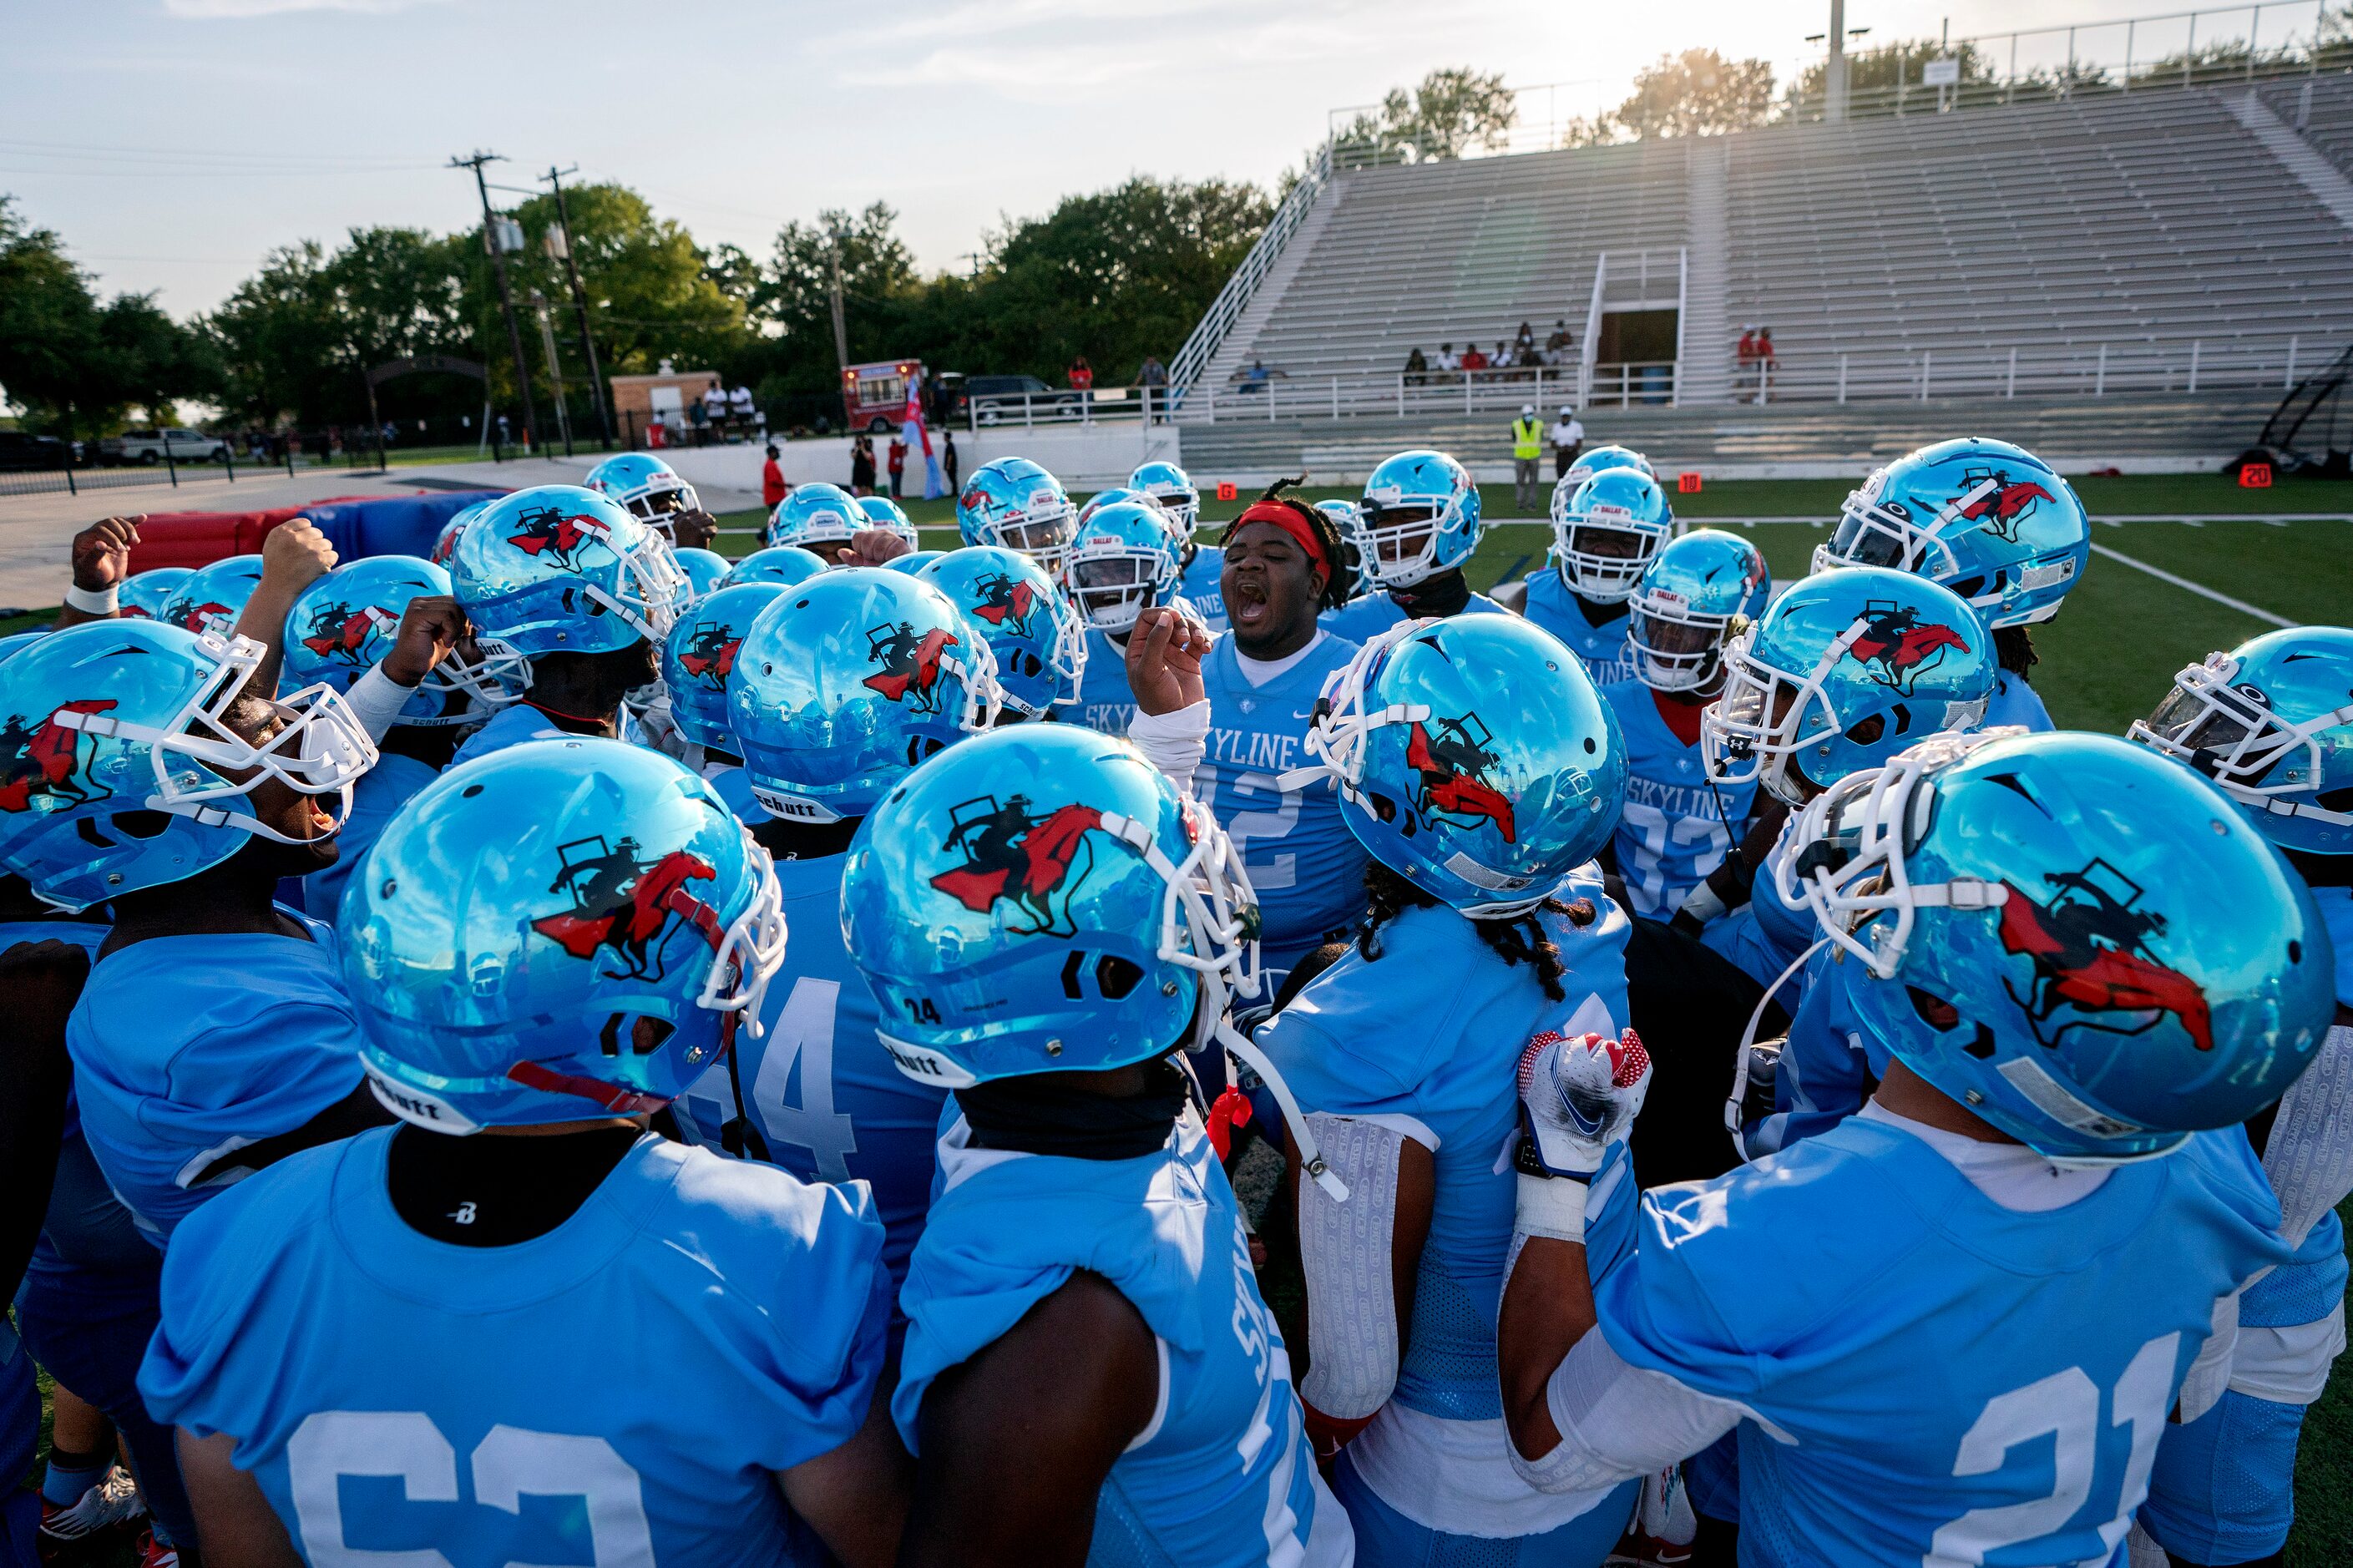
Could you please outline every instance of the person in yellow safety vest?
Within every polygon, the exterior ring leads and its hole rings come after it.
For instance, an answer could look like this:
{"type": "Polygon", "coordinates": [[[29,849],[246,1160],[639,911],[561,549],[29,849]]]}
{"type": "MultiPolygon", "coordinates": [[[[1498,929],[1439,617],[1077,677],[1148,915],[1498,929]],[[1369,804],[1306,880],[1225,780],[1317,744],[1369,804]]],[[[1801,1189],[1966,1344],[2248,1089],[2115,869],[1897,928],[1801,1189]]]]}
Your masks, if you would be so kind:
{"type": "Polygon", "coordinates": [[[1515,481],[1515,502],[1517,513],[1523,516],[1530,515],[1537,491],[1546,431],[1533,405],[1525,405],[1512,426],[1515,481]]]}

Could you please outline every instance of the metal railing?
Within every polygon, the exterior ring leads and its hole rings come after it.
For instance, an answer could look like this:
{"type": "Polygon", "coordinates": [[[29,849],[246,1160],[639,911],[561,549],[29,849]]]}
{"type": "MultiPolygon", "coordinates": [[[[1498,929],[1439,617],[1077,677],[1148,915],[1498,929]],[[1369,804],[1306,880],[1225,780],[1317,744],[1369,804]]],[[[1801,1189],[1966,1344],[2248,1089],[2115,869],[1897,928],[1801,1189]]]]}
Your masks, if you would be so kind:
{"type": "Polygon", "coordinates": [[[1332,168],[1332,151],[1328,141],[1276,212],[1270,224],[1219,292],[1169,365],[1169,396],[1180,405],[1187,390],[1198,380],[1328,182],[1332,168]]]}
{"type": "Polygon", "coordinates": [[[1589,376],[1578,366],[1301,375],[1275,374],[1263,381],[1199,385],[1181,411],[1185,424],[1218,424],[1366,416],[1406,419],[1511,415],[1530,405],[1546,416],[1562,403],[1579,407],[1667,405],[1675,400],[1679,370],[1673,361],[1596,364],[1589,376]]]}

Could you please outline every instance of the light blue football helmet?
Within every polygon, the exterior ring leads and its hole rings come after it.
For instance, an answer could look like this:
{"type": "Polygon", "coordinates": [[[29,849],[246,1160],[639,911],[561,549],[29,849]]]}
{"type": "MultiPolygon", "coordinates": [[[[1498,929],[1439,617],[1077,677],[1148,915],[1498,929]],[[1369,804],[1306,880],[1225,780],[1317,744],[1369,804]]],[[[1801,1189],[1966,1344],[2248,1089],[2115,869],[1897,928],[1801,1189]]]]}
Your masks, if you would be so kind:
{"type": "Polygon", "coordinates": [[[1096,491],[1079,508],[1078,520],[1082,526],[1092,513],[1102,507],[1122,501],[1144,502],[1156,506],[1157,502],[1144,491],[1128,487],[1121,486],[1096,491]]]}
{"type": "Polygon", "coordinates": [[[970,741],[928,762],[894,787],[867,819],[847,858],[840,899],[843,936],[881,1005],[882,1039],[901,1070],[919,1081],[953,1088],[1044,1071],[1100,1071],[1205,1045],[1218,1035],[1230,996],[1256,992],[1258,905],[1231,842],[1207,809],[1184,796],[1130,745],[1074,725],[1021,726],[970,741]]]}
{"type": "Polygon", "coordinates": [[[0,663],[0,868],[24,878],[45,902],[77,910],[126,893],[185,879],[226,861],[255,836],[290,841],[252,816],[246,800],[269,778],[322,801],[336,827],[349,813],[350,785],[377,762],[377,752],[360,721],[334,689],[315,685],[279,700],[284,726],[258,745],[241,737],[226,720],[266,652],[254,639],[195,633],[160,620],[116,617],[65,627],[0,663]]]}
{"type": "Polygon", "coordinates": [[[180,583],[155,618],[194,633],[216,632],[224,638],[232,634],[245,605],[258,587],[263,572],[263,557],[259,552],[229,556],[197,569],[180,583]]]}
{"type": "Polygon", "coordinates": [[[1587,479],[1601,472],[1617,468],[1629,468],[1655,479],[1655,469],[1646,456],[1624,446],[1612,444],[1596,447],[1583,451],[1556,483],[1556,498],[1564,492],[1571,493],[1587,479]]]}
{"type": "Polygon", "coordinates": [[[7,635],[0,637],[0,662],[4,662],[16,655],[38,643],[51,633],[49,628],[42,627],[35,630],[7,635]]]}
{"type": "Polygon", "coordinates": [[[828,570],[828,564],[809,551],[792,546],[776,546],[755,551],[736,562],[720,582],[721,588],[750,582],[770,582],[791,587],[828,570]]]}
{"type": "Polygon", "coordinates": [[[1424,449],[1398,453],[1377,465],[1364,488],[1361,507],[1365,575],[1384,589],[1405,589],[1461,565],[1474,552],[1482,534],[1482,498],[1466,469],[1448,454],[1424,449]]]}
{"type": "Polygon", "coordinates": [[[969,618],[991,648],[1005,707],[1025,719],[1042,719],[1055,703],[1077,700],[1087,656],[1085,627],[1073,605],[1030,556],[998,547],[977,546],[940,555],[917,575],[938,588],[969,618]]]}
{"type": "Polygon", "coordinates": [[[905,542],[911,552],[920,548],[919,534],[915,524],[897,501],[886,496],[875,495],[859,498],[857,503],[866,521],[860,527],[886,530],[905,542]]]}
{"type": "Polygon", "coordinates": [[[1994,628],[2048,620],[2089,563],[2088,516],[2070,487],[2046,463],[2010,442],[1966,437],[1923,447],[1879,469],[1842,503],[1841,521],[1829,543],[1817,547],[1812,566],[1818,572],[1838,565],[1887,566],[1921,574],[1954,589],[1994,628]]]}
{"type": "Polygon", "coordinates": [[[1327,773],[1339,783],[1344,819],[1370,854],[1425,891],[1473,918],[1516,916],[1536,908],[1600,849],[1615,827],[1627,782],[1627,752],[1615,718],[1574,655],[1552,635],[1516,616],[1467,616],[1402,623],[1373,638],[1325,682],[1305,747],[1319,763],[1281,776],[1286,791],[1327,773]]]}
{"type": "Polygon", "coordinates": [[[951,552],[934,550],[917,550],[896,557],[884,563],[884,569],[895,571],[913,575],[918,575],[934,562],[943,559],[951,552]]]}
{"type": "Polygon", "coordinates": [[[1627,466],[1602,469],[1570,489],[1566,479],[1554,489],[1550,512],[1555,565],[1564,584],[1577,595],[1598,605],[1624,602],[1648,565],[1674,532],[1673,514],[1663,490],[1650,474],[1627,466]]]}
{"type": "MultiPolygon", "coordinates": [[[[413,598],[451,595],[449,574],[422,558],[395,554],[362,558],[340,565],[314,581],[297,598],[289,614],[282,639],[281,692],[322,684],[342,693],[391,650],[404,613],[413,598]]],[[[511,700],[509,691],[527,682],[516,656],[477,661],[455,653],[428,673],[394,722],[436,728],[480,722],[485,715],[474,707],[494,707],[511,700]]]]}
{"type": "Polygon", "coordinates": [[[661,458],[649,453],[634,451],[613,455],[593,467],[583,480],[585,487],[610,500],[653,528],[666,539],[671,538],[671,513],[702,509],[697,492],[661,458]]]}
{"type": "Polygon", "coordinates": [[[1704,691],[1718,682],[1724,642],[1762,614],[1770,597],[1770,576],[1760,552],[1745,538],[1724,531],[1699,529],[1670,540],[1650,562],[1628,599],[1629,631],[1638,679],[1656,691],[1704,691]]]}
{"type": "Polygon", "coordinates": [[[841,487],[822,481],[810,481],[796,487],[773,510],[763,532],[763,546],[797,546],[809,551],[829,564],[834,561],[834,552],[849,545],[855,532],[871,525],[858,500],[841,487]]]}
{"type": "Polygon", "coordinates": [[[1170,600],[1182,571],[1177,545],[1158,507],[1139,500],[1116,502],[1093,510],[1062,557],[1059,581],[1087,625],[1108,634],[1124,635],[1133,628],[1143,609],[1170,600]]]}
{"type": "Polygon", "coordinates": [[[1329,499],[1312,503],[1331,521],[1341,543],[1342,563],[1347,574],[1347,584],[1341,596],[1345,601],[1360,596],[1373,589],[1365,566],[1366,557],[1362,509],[1354,501],[1344,499],[1329,499]]]}
{"type": "Polygon", "coordinates": [[[124,618],[159,619],[176,591],[193,574],[193,569],[185,567],[158,567],[135,574],[118,586],[118,614],[124,618]]]}
{"type": "Polygon", "coordinates": [[[812,579],[771,603],[754,617],[739,649],[729,682],[729,724],[755,799],[774,816],[793,822],[824,823],[861,816],[915,764],[964,736],[991,727],[1002,700],[987,640],[937,586],[918,577],[873,568],[846,568],[812,579]]]}
{"type": "Polygon", "coordinates": [[[620,650],[641,639],[659,647],[689,584],[665,541],[617,503],[578,486],[542,486],[516,491],[490,504],[461,533],[449,569],[456,595],[473,622],[483,654],[503,663],[510,654],[529,658],[553,652],[602,653],[620,650]]]}
{"type": "Polygon", "coordinates": [[[1702,714],[1701,750],[1707,774],[1718,784],[1758,783],[1777,799],[1799,805],[1851,773],[1877,766],[1933,733],[1977,729],[1982,720],[1998,669],[1990,632],[1958,595],[1924,578],[1881,568],[1849,568],[1816,574],[1788,587],[1749,629],[1731,638],[1723,650],[1725,694],[1702,714]]]}
{"type": "Polygon", "coordinates": [[[713,592],[734,564],[714,551],[698,547],[673,548],[673,558],[687,580],[687,586],[681,599],[681,608],[713,592]]]}
{"type": "Polygon", "coordinates": [[[1837,784],[1798,816],[1778,876],[1783,898],[1811,911],[1826,937],[1867,966],[1869,980],[1850,989],[1862,1021],[1909,1068],[1972,1111],[2056,1163],[2102,1164],[2166,1153],[2193,1131],[2236,1125],[2276,1100],[2309,1063],[2335,1013],[2331,946],[2309,889],[2251,822],[2205,780],[2113,736],[2005,731],[1937,737],[1837,784]]]}
{"type": "Polygon", "coordinates": [[[443,526],[428,556],[432,563],[447,568],[454,553],[458,540],[467,525],[491,504],[487,500],[471,503],[454,513],[443,526]]]}
{"type": "Polygon", "coordinates": [[[363,1064],[376,1098],[406,1121],[445,1133],[654,1111],[677,1097],[727,1049],[739,1019],[758,1033],[762,994],[785,956],[786,925],[771,861],[707,783],[660,752],[610,739],[570,737],[522,742],[452,768],[399,808],[347,882],[338,918],[340,973],[364,1031],[363,1064]]]}
{"type": "Polygon", "coordinates": [[[705,750],[736,753],[738,745],[730,728],[728,680],[752,621],[770,602],[792,590],[774,582],[748,582],[720,588],[683,611],[662,647],[661,676],[672,724],[688,742],[705,750]]]}
{"type": "Polygon", "coordinates": [[[1125,487],[1148,496],[1171,520],[1181,538],[1189,542],[1199,526],[1200,493],[1182,467],[1166,460],[1150,460],[1137,467],[1128,478],[1125,487]]]}
{"type": "Polygon", "coordinates": [[[2147,720],[2131,724],[2128,738],[2198,770],[2248,811],[2262,830],[2283,847],[2316,855],[2353,855],[2353,630],[2334,626],[2306,626],[2272,631],[2179,672],[2174,689],[2147,720]]]}
{"type": "Polygon", "coordinates": [[[1060,482],[1040,465],[1023,458],[1006,458],[985,463],[965,478],[957,500],[957,524],[965,544],[1001,546],[1031,555],[1051,575],[1059,574],[1061,558],[1076,531],[1076,513],[1060,482]]]}

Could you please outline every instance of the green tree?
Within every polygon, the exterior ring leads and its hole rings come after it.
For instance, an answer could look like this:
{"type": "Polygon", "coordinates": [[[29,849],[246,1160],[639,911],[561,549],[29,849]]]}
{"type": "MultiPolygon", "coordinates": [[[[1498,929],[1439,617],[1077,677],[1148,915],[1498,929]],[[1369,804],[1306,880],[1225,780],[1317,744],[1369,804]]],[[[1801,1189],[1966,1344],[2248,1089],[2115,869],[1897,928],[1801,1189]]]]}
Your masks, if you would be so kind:
{"type": "Polygon", "coordinates": [[[1662,58],[1636,75],[1631,94],[1615,108],[1589,120],[1574,121],[1563,141],[1567,146],[1645,138],[1717,134],[1756,127],[1771,120],[1774,110],[1774,79],[1771,65],[1763,59],[1729,60],[1711,48],[1694,48],[1662,58]]]}
{"type": "MultiPolygon", "coordinates": [[[[1873,118],[1916,111],[1937,101],[1937,89],[1923,85],[1924,70],[1929,62],[1948,58],[1958,62],[1959,82],[1947,92],[1946,102],[1971,105],[1992,100],[2002,92],[2001,74],[1993,59],[1971,41],[1954,43],[1923,38],[1893,41],[1847,54],[1849,112],[1853,118],[1873,118]]],[[[1798,118],[1815,118],[1820,115],[1827,77],[1827,62],[1819,59],[1808,66],[1786,89],[1784,110],[1798,118]]]]}
{"type": "Polygon", "coordinates": [[[1377,113],[1361,114],[1335,138],[1342,155],[1352,163],[1458,158],[1473,150],[1501,151],[1506,144],[1516,120],[1516,100],[1500,73],[1482,73],[1466,67],[1434,68],[1413,89],[1395,88],[1385,95],[1377,113]]]}
{"type": "Polygon", "coordinates": [[[85,274],[64,255],[61,238],[53,231],[27,226],[8,197],[0,197],[0,385],[35,429],[55,428],[69,436],[95,433],[91,419],[98,412],[83,379],[95,354],[99,312],[85,274]]]}

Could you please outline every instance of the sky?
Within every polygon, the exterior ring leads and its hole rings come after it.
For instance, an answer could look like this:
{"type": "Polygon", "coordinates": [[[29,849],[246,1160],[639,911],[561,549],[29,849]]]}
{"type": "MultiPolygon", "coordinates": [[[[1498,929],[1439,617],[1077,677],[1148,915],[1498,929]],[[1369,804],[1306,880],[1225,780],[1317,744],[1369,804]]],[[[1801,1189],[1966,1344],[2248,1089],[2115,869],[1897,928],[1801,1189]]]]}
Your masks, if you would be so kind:
{"type": "MultiPolygon", "coordinates": [[[[1666,0],[1645,5],[1492,0],[898,0],[894,5],[704,0],[676,5],[560,0],[0,0],[0,185],[31,223],[56,229],[105,291],[151,291],[178,315],[212,308],[277,247],[376,224],[451,230],[480,219],[472,179],[446,162],[481,148],[505,154],[491,179],[523,187],[553,164],[629,184],[706,243],[729,242],[764,258],[781,223],[883,199],[925,269],[966,268],[988,228],[1136,174],[1271,182],[1324,136],[1328,114],[1451,64],[1502,72],[1512,85],[1565,84],[1547,99],[1565,114],[1614,104],[1641,65],[1687,46],[1771,60],[1785,79],[1820,47],[1830,0],[1666,0]]],[[[2142,0],[1851,0],[1845,22],[1873,41],[1936,35],[1947,19],[1954,37],[2164,10],[2142,0]]],[[[2311,26],[2306,1],[2272,12],[2264,28],[2311,26]]],[[[2200,37],[2246,28],[2245,7],[2200,26],[2200,37]]]]}

